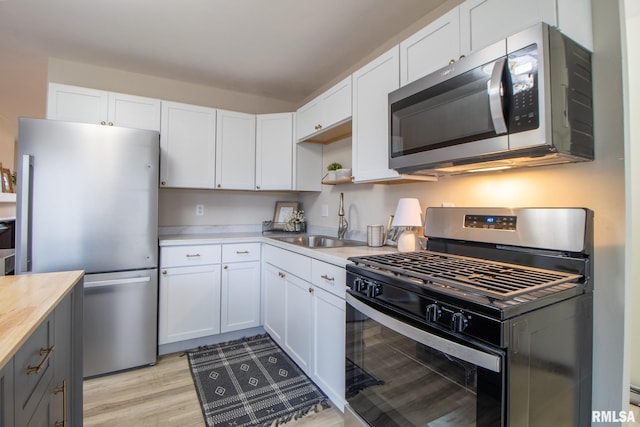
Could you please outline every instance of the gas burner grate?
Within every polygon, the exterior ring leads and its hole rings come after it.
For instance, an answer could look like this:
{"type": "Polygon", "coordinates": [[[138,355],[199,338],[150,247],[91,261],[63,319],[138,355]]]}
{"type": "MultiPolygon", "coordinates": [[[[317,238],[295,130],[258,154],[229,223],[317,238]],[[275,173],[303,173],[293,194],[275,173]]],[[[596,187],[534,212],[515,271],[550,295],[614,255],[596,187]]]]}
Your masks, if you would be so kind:
{"type": "Polygon", "coordinates": [[[474,258],[428,251],[399,253],[349,258],[358,265],[389,271],[401,276],[406,276],[419,279],[425,282],[449,286],[459,289],[480,294],[493,299],[506,300],[524,294],[565,283],[578,281],[582,276],[580,275],[474,258]]]}

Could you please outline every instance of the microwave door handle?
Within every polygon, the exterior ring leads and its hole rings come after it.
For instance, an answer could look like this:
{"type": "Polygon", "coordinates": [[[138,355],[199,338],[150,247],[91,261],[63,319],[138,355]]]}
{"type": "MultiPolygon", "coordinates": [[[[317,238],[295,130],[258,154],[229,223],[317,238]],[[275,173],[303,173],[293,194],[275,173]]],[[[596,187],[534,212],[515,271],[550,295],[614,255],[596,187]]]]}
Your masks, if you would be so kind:
{"type": "Polygon", "coordinates": [[[502,106],[502,73],[507,59],[503,58],[495,62],[492,72],[488,90],[490,111],[494,129],[497,135],[503,134],[507,132],[507,129],[502,106]]]}

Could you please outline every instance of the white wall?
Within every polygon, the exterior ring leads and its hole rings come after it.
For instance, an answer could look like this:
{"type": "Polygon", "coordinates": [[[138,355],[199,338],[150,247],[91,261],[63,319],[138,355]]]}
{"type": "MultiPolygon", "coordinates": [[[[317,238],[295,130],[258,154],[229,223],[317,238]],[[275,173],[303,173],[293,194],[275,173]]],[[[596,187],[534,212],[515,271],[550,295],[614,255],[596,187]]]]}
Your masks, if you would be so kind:
{"type": "Polygon", "coordinates": [[[633,221],[640,214],[640,151],[639,147],[640,141],[640,81],[640,51],[638,47],[640,40],[640,3],[636,0],[625,0],[626,29],[626,43],[624,51],[626,55],[625,79],[626,109],[625,113],[626,131],[625,149],[626,153],[626,164],[627,228],[626,272],[627,291],[629,295],[627,299],[627,340],[630,345],[628,354],[630,362],[630,373],[631,383],[640,387],[640,238],[640,224],[633,221]]]}
{"type": "MultiPolygon", "coordinates": [[[[386,223],[387,216],[393,213],[398,199],[402,197],[418,197],[424,209],[428,206],[440,206],[442,202],[453,203],[457,206],[503,206],[512,207],[535,206],[577,206],[591,208],[595,213],[595,248],[594,265],[595,301],[594,338],[594,409],[609,410],[621,410],[627,395],[628,380],[624,375],[623,365],[628,362],[624,357],[625,305],[624,255],[625,239],[624,152],[622,89],[619,19],[616,2],[602,2],[595,0],[593,4],[594,30],[594,48],[593,63],[596,160],[588,163],[543,167],[470,176],[459,176],[442,179],[438,182],[395,185],[354,185],[324,186],[322,193],[303,195],[303,206],[312,223],[337,227],[337,204],[340,191],[344,192],[347,218],[353,228],[365,230],[367,224],[386,223]],[[330,206],[330,216],[326,218],[319,216],[322,203],[330,206]]],[[[325,147],[324,164],[344,158],[342,144],[348,145],[349,139],[339,142],[339,147],[325,147]]]]}
{"type": "Polygon", "coordinates": [[[260,113],[272,113],[292,111],[296,106],[290,102],[256,95],[195,84],[115,69],[67,61],[55,58],[49,58],[48,71],[48,79],[52,82],[88,87],[167,100],[255,114],[260,113]]]}

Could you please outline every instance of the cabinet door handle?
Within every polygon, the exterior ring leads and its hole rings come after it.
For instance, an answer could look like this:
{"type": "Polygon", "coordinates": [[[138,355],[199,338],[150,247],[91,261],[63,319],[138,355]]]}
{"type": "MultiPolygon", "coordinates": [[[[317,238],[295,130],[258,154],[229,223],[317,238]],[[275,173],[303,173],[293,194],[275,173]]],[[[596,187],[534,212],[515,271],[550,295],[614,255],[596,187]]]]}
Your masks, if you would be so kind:
{"type": "Polygon", "coordinates": [[[322,278],[328,281],[335,281],[335,278],[333,277],[331,277],[325,274],[326,275],[321,275],[321,279],[322,278]]]}
{"type": "Polygon", "coordinates": [[[459,60],[465,59],[465,55],[461,55],[459,58],[459,60]]]}
{"type": "Polygon", "coordinates": [[[68,419],[67,412],[67,381],[63,379],[63,383],[61,387],[56,387],[54,390],[54,394],[63,393],[63,421],[55,421],[54,427],[67,427],[67,417],[68,419]]]}
{"type": "Polygon", "coordinates": [[[101,121],[100,124],[102,125],[106,125],[106,122],[105,121],[101,121]]]}
{"type": "Polygon", "coordinates": [[[236,251],[236,254],[249,254],[249,251],[245,250],[243,251],[236,251]]]}
{"type": "Polygon", "coordinates": [[[223,268],[223,269],[227,270],[228,269],[228,265],[224,265],[223,268]]]}
{"type": "Polygon", "coordinates": [[[52,345],[51,347],[45,349],[43,348],[40,349],[40,355],[44,357],[38,366],[28,366],[26,369],[26,373],[29,374],[33,373],[38,374],[41,372],[44,367],[54,351],[56,345],[52,345]]]}
{"type": "Polygon", "coordinates": [[[162,273],[163,275],[167,275],[167,270],[163,270],[162,273]]]}
{"type": "Polygon", "coordinates": [[[186,257],[189,258],[199,258],[201,256],[198,252],[197,254],[186,254],[186,257]]]}
{"type": "Polygon", "coordinates": [[[454,64],[455,63],[455,59],[451,59],[449,62],[449,64],[454,64]]]}
{"type": "Polygon", "coordinates": [[[110,126],[114,126],[113,122],[109,122],[108,125],[110,126]]]}
{"type": "Polygon", "coordinates": [[[221,184],[217,184],[217,188],[221,188],[221,184]]]}
{"type": "Polygon", "coordinates": [[[161,185],[165,186],[166,185],[166,181],[161,181],[161,185]]]}
{"type": "Polygon", "coordinates": [[[281,278],[285,278],[285,274],[281,272],[278,272],[279,277],[281,278]]]}
{"type": "Polygon", "coordinates": [[[309,293],[313,293],[314,291],[314,289],[310,287],[311,288],[308,288],[309,293]]]}

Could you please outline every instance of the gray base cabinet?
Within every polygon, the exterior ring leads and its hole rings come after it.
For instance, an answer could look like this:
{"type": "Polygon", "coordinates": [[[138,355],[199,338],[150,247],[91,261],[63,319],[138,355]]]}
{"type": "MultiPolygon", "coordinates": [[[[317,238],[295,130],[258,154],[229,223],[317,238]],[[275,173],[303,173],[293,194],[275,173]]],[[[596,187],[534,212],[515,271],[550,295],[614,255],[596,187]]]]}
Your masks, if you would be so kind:
{"type": "Polygon", "coordinates": [[[14,406],[13,395],[13,360],[11,359],[5,367],[0,370],[0,427],[14,426],[14,419],[13,410],[14,406]]]}
{"type": "Polygon", "coordinates": [[[81,281],[59,304],[31,335],[1,372],[0,377],[0,427],[19,426],[59,426],[63,427],[82,426],[82,319],[83,285],[81,281]]]}

